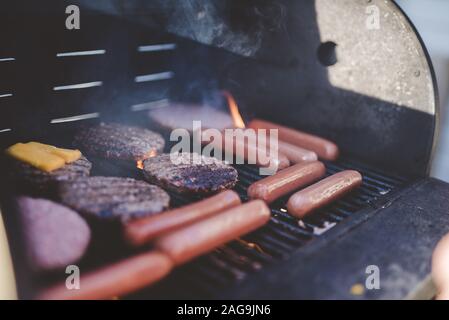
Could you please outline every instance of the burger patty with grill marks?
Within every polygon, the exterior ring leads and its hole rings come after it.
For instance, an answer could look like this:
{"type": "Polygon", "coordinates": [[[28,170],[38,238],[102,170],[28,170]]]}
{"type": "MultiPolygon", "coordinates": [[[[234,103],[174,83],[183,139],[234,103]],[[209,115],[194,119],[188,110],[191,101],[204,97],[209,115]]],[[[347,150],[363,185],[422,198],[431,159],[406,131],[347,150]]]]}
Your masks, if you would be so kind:
{"type": "Polygon", "coordinates": [[[191,153],[176,153],[171,156],[168,154],[162,154],[144,161],[144,166],[143,173],[146,180],[150,182],[177,193],[186,194],[193,194],[204,195],[214,193],[234,187],[238,179],[238,174],[235,168],[218,159],[191,153]]]}
{"type": "Polygon", "coordinates": [[[152,131],[140,127],[130,126],[114,123],[101,123],[95,126],[82,128],[76,135],[73,144],[86,153],[113,160],[123,160],[138,161],[143,160],[158,153],[162,152],[165,142],[161,135],[152,131]]]}
{"type": "Polygon", "coordinates": [[[11,166],[10,177],[21,184],[35,189],[34,191],[42,191],[50,189],[53,185],[55,183],[62,181],[69,181],[79,177],[84,177],[89,176],[92,165],[83,155],[81,158],[56,170],[49,172],[43,171],[27,163],[14,159],[10,159],[11,166]]]}
{"type": "Polygon", "coordinates": [[[155,185],[151,185],[144,181],[141,181],[130,178],[106,177],[97,176],[93,177],[78,178],[69,182],[59,183],[57,193],[61,202],[88,217],[104,220],[118,220],[122,222],[126,222],[133,219],[156,214],[164,210],[168,207],[170,198],[168,194],[163,190],[155,185]]]}

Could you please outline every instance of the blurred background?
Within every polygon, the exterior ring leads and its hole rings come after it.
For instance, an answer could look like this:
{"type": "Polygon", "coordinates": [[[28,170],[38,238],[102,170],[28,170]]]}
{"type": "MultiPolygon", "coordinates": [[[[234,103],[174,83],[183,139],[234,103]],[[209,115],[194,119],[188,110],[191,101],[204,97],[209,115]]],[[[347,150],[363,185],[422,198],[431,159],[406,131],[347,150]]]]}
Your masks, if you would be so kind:
{"type": "Polygon", "coordinates": [[[397,0],[397,2],[407,14],[417,29],[424,41],[432,59],[437,78],[439,89],[441,113],[440,116],[440,129],[437,147],[433,162],[432,171],[431,175],[438,178],[449,182],[449,0],[397,0]]]}

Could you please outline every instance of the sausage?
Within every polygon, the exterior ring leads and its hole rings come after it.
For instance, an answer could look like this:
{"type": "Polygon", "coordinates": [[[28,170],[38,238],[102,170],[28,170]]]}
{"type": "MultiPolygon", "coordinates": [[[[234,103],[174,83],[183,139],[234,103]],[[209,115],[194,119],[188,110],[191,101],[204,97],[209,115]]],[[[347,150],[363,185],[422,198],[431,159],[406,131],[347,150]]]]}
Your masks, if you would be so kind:
{"type": "MultiPolygon", "coordinates": [[[[286,142],[279,140],[277,141],[278,149],[278,153],[286,156],[290,163],[294,163],[294,164],[306,161],[316,161],[318,158],[317,154],[314,152],[286,142]]],[[[265,142],[268,147],[270,146],[269,133],[270,132],[266,132],[266,142],[265,142]]],[[[260,133],[257,128],[256,133],[259,138],[260,133]]]]}
{"type": "MultiPolygon", "coordinates": [[[[238,158],[243,159],[248,163],[248,159],[256,162],[254,164],[260,167],[267,167],[274,168],[274,172],[284,169],[290,165],[289,159],[283,154],[279,152],[276,155],[269,153],[268,142],[267,147],[263,148],[260,146],[257,140],[251,142],[250,140],[243,135],[227,136],[223,133],[217,142],[215,139],[211,141],[205,137],[203,131],[201,138],[201,143],[210,145],[225,152],[225,153],[234,155],[238,158]],[[259,156],[263,154],[263,158],[259,156]]],[[[241,130],[241,133],[245,133],[245,129],[233,129],[236,130],[241,130]]]]}
{"type": "Polygon", "coordinates": [[[325,174],[325,167],[322,162],[315,161],[313,162],[306,162],[297,164],[283,170],[273,175],[253,183],[248,189],[248,196],[253,199],[261,199],[268,203],[270,203],[279,198],[301,187],[316,181],[325,174]]]}
{"type": "MultiPolygon", "coordinates": [[[[290,164],[294,164],[307,161],[316,161],[318,158],[317,154],[314,152],[297,146],[280,140],[277,141],[278,149],[278,154],[285,156],[289,160],[290,164]]],[[[268,149],[270,145],[269,139],[267,139],[266,144],[268,149]]]]}
{"type": "Polygon", "coordinates": [[[262,200],[254,200],[237,207],[228,210],[188,226],[156,239],[154,246],[159,250],[166,253],[177,265],[184,263],[225,243],[252,231],[265,224],[270,219],[270,210],[262,200]]]}
{"type": "Polygon", "coordinates": [[[337,145],[330,141],[314,135],[306,133],[290,128],[266,121],[258,119],[253,119],[248,125],[249,128],[258,129],[278,129],[278,135],[279,139],[288,143],[313,151],[321,158],[327,160],[336,160],[339,154],[339,150],[337,145]]]}
{"type": "Polygon", "coordinates": [[[138,255],[94,271],[84,274],[81,269],[80,276],[80,289],[67,289],[66,284],[62,283],[47,289],[40,293],[37,298],[43,300],[76,300],[99,299],[109,299],[112,297],[127,294],[142,288],[159,280],[169,273],[173,267],[173,263],[167,255],[159,252],[150,252],[138,255]]]}
{"type": "Polygon", "coordinates": [[[290,166],[290,161],[285,155],[280,152],[278,152],[277,156],[272,155],[267,152],[268,148],[266,146],[265,150],[256,143],[250,143],[241,139],[236,139],[234,151],[237,156],[248,160],[247,155],[252,154],[257,155],[256,160],[256,165],[263,167],[269,167],[273,166],[276,170],[281,170],[290,166]],[[267,159],[262,159],[259,157],[260,151],[267,156],[267,159]],[[242,154],[240,150],[243,150],[243,156],[242,154]],[[243,149],[239,147],[243,145],[243,149]]]}
{"type": "Polygon", "coordinates": [[[286,142],[280,141],[278,141],[278,152],[281,154],[285,155],[290,162],[291,164],[295,164],[306,161],[316,161],[318,158],[317,154],[314,152],[294,145],[286,142]]]}
{"type": "Polygon", "coordinates": [[[302,218],[309,213],[328,204],[344,195],[355,188],[361,185],[362,181],[362,177],[359,172],[351,170],[346,170],[333,175],[322,180],[308,187],[293,194],[288,201],[287,206],[288,212],[295,217],[302,218]]]}
{"type": "Polygon", "coordinates": [[[237,193],[231,190],[227,190],[211,197],[198,202],[157,215],[133,221],[125,225],[124,233],[126,241],[135,246],[143,245],[157,237],[167,233],[175,229],[193,222],[210,216],[219,212],[241,204],[241,201],[237,193]]]}

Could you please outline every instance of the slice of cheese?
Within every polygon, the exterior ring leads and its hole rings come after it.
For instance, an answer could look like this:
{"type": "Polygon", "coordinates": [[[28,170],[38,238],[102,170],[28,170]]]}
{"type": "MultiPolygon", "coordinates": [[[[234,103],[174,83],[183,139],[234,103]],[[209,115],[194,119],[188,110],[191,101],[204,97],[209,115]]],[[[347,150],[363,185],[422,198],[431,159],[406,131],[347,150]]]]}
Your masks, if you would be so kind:
{"type": "Polygon", "coordinates": [[[65,149],[56,148],[52,153],[64,159],[66,163],[71,163],[81,158],[81,153],[79,150],[75,150],[65,149]]]}
{"type": "Polygon", "coordinates": [[[35,142],[30,142],[28,143],[18,143],[8,148],[6,151],[9,155],[21,161],[29,164],[41,170],[48,172],[61,168],[67,163],[70,163],[77,160],[81,157],[81,153],[77,150],[61,149],[53,146],[35,142]]]}
{"type": "Polygon", "coordinates": [[[81,157],[81,152],[78,150],[74,150],[68,149],[58,148],[54,146],[44,144],[37,142],[29,142],[28,144],[44,150],[50,153],[60,157],[63,158],[66,163],[71,163],[77,160],[81,157]]]}

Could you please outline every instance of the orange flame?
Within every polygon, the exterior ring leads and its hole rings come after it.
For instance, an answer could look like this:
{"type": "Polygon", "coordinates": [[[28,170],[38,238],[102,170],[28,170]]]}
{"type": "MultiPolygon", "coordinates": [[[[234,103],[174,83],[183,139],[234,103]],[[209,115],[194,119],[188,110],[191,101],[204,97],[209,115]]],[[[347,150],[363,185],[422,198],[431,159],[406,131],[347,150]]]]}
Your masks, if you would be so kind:
{"type": "Polygon", "coordinates": [[[226,97],[228,104],[229,108],[235,127],[240,128],[245,128],[245,124],[241,115],[237,104],[234,98],[231,93],[225,90],[221,93],[226,97]]]}
{"type": "Polygon", "coordinates": [[[142,170],[144,167],[143,160],[138,160],[137,163],[137,168],[142,170]]]}
{"type": "Polygon", "coordinates": [[[138,160],[136,166],[137,164],[137,168],[142,169],[144,168],[144,161],[149,158],[153,157],[157,155],[157,152],[153,150],[144,155],[142,159],[138,160]]]}

